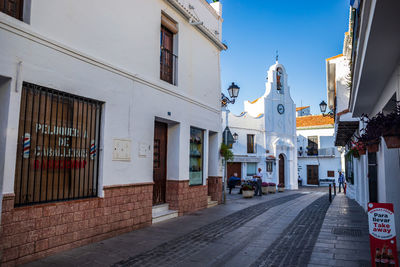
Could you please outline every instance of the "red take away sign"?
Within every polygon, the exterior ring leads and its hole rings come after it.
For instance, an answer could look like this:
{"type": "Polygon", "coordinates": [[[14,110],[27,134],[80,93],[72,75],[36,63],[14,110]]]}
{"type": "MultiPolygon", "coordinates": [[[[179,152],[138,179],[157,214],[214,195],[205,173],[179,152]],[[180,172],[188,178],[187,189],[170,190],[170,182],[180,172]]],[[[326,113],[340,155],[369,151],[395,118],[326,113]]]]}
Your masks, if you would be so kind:
{"type": "Polygon", "coordinates": [[[397,256],[396,237],[393,204],[389,203],[369,203],[368,206],[369,231],[370,235],[370,246],[371,252],[372,266],[378,267],[382,266],[399,267],[398,257],[397,256]]]}

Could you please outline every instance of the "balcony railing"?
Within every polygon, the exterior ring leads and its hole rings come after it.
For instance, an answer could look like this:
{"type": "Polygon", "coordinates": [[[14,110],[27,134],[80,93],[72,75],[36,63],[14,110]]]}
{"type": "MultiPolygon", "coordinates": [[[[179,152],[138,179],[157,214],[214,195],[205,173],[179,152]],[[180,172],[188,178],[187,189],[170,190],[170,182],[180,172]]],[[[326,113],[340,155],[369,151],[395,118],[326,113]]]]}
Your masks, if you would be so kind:
{"type": "Polygon", "coordinates": [[[299,156],[300,157],[333,157],[337,154],[335,154],[336,148],[334,147],[329,147],[329,148],[311,149],[310,151],[310,149],[305,152],[302,151],[300,154],[300,150],[298,154],[299,156]]]}
{"type": "Polygon", "coordinates": [[[177,65],[178,57],[165,48],[161,47],[160,52],[160,79],[164,80],[165,81],[174,85],[177,85],[177,65]]]}

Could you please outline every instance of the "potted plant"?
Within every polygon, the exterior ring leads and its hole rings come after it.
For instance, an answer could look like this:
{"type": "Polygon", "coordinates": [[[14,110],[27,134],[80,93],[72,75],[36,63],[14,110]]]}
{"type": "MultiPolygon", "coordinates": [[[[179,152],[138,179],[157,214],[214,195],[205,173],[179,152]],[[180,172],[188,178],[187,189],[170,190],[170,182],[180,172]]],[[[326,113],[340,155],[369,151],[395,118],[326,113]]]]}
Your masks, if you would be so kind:
{"type": "Polygon", "coordinates": [[[395,148],[400,148],[400,102],[399,102],[391,113],[385,116],[385,121],[383,125],[383,128],[382,135],[384,139],[388,149],[395,148]]]}
{"type": "Polygon", "coordinates": [[[268,183],[268,192],[271,193],[275,193],[276,191],[276,184],[274,183],[268,183]]]}
{"type": "Polygon", "coordinates": [[[221,143],[220,151],[220,155],[223,157],[226,162],[229,161],[233,160],[234,155],[233,154],[233,153],[229,147],[225,143],[221,143]]]}
{"type": "Polygon", "coordinates": [[[285,188],[285,185],[283,183],[279,183],[278,186],[278,192],[284,192],[285,188]]]}
{"type": "Polygon", "coordinates": [[[268,183],[264,182],[263,182],[261,186],[263,187],[261,187],[262,191],[263,194],[267,194],[268,192],[268,183]]]}
{"type": "Polygon", "coordinates": [[[359,151],[353,147],[346,153],[345,157],[347,158],[347,159],[351,157],[352,155],[355,158],[359,158],[360,156],[359,151]]]}
{"type": "Polygon", "coordinates": [[[242,187],[242,194],[244,198],[252,198],[254,195],[254,190],[253,186],[252,186],[248,184],[243,184],[242,187]]]}
{"type": "Polygon", "coordinates": [[[361,118],[362,121],[367,123],[367,125],[365,129],[364,128],[364,132],[358,139],[358,141],[361,142],[366,145],[367,151],[373,153],[373,152],[377,152],[379,151],[380,139],[382,134],[383,126],[386,120],[385,115],[384,117],[383,113],[378,113],[377,115],[371,118],[370,119],[367,115],[363,114],[361,118]]]}
{"type": "Polygon", "coordinates": [[[360,141],[356,142],[352,141],[352,146],[351,150],[354,150],[354,152],[352,152],[354,157],[358,158],[359,156],[367,154],[366,153],[366,148],[363,142],[360,141]],[[359,155],[356,155],[357,154],[359,155]]]}

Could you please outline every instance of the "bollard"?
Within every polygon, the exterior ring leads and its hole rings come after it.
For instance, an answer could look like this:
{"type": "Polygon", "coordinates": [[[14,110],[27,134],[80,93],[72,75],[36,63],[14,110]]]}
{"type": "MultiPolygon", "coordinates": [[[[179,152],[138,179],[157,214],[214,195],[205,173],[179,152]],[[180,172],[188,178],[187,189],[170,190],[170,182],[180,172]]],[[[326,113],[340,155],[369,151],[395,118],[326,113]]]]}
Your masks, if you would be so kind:
{"type": "Polygon", "coordinates": [[[333,182],[334,194],[335,197],[336,195],[336,184],[337,183],[333,182]]]}
{"type": "Polygon", "coordinates": [[[331,184],[329,184],[329,202],[332,202],[332,191],[331,184]]]}
{"type": "Polygon", "coordinates": [[[344,193],[346,196],[347,183],[345,183],[344,186],[344,193]]]}

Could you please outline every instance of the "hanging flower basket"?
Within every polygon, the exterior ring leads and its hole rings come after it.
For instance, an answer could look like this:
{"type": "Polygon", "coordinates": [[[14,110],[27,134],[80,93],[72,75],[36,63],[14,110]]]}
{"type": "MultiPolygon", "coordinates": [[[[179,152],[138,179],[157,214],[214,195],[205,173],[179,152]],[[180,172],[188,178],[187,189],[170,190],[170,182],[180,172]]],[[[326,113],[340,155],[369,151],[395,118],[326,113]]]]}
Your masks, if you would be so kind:
{"type": "Polygon", "coordinates": [[[388,149],[395,148],[400,148],[400,128],[394,127],[390,128],[392,129],[383,132],[383,136],[388,149]]]}
{"type": "Polygon", "coordinates": [[[374,140],[376,141],[372,141],[368,143],[367,144],[367,149],[369,153],[374,153],[379,151],[379,140],[374,140]]]}
{"type": "Polygon", "coordinates": [[[400,136],[389,135],[387,136],[383,136],[388,149],[395,148],[400,148],[400,136]]]}
{"type": "Polygon", "coordinates": [[[362,156],[360,155],[365,155],[366,153],[366,149],[359,149],[358,152],[359,155],[362,156]]]}

